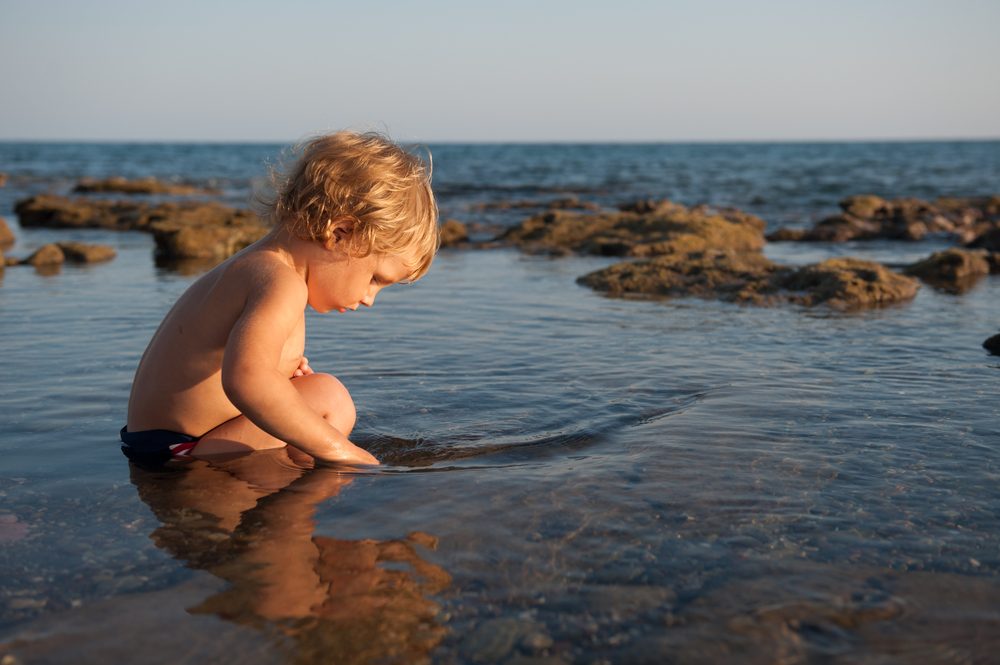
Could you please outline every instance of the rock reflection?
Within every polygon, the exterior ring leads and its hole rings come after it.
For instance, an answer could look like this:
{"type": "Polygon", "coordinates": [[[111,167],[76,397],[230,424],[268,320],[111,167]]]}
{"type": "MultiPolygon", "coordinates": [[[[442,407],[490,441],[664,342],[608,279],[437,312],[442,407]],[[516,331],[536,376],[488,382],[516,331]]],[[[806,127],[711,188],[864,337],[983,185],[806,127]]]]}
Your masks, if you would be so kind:
{"type": "Polygon", "coordinates": [[[196,461],[180,469],[148,469],[132,463],[130,474],[141,498],[152,510],[162,524],[149,535],[156,545],[191,568],[205,570],[230,583],[227,588],[187,610],[193,614],[206,613],[271,634],[290,651],[293,662],[423,662],[443,638],[447,630],[438,623],[439,606],[429,597],[442,591],[452,582],[448,572],[420,557],[420,548],[436,549],[436,537],[417,531],[397,540],[343,540],[315,534],[314,512],[319,504],[338,495],[354,478],[329,468],[308,469],[288,451],[270,451],[217,462],[196,461]]]}

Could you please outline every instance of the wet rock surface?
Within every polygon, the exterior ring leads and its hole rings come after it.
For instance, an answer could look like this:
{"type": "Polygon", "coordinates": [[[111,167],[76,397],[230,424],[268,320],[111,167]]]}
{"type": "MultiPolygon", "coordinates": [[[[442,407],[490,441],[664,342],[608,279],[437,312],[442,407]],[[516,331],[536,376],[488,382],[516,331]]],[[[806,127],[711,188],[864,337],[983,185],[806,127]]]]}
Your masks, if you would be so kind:
{"type": "Polygon", "coordinates": [[[1000,334],[996,334],[984,341],[982,346],[989,351],[992,355],[996,355],[1000,356],[1000,334]]]}
{"type": "Polygon", "coordinates": [[[40,195],[18,202],[15,208],[23,227],[86,228],[99,228],[115,230],[138,230],[152,233],[157,244],[157,256],[170,259],[218,259],[225,258],[262,237],[269,231],[268,227],[249,211],[233,208],[214,202],[169,202],[152,205],[140,202],[102,201],[68,198],[50,195],[40,195]]]}
{"type": "Polygon", "coordinates": [[[80,242],[58,242],[57,245],[64,254],[66,261],[76,263],[96,263],[112,260],[116,255],[116,250],[109,245],[84,243],[80,242]]]}
{"type": "Polygon", "coordinates": [[[842,213],[823,219],[810,229],[780,229],[768,235],[768,241],[806,241],[837,242],[880,239],[919,240],[931,234],[949,234],[965,243],[1000,225],[1000,196],[961,198],[940,198],[932,202],[909,198],[889,200],[871,195],[850,196],[839,203],[842,213]]]}
{"type": "Polygon", "coordinates": [[[441,247],[452,247],[459,246],[468,242],[469,238],[468,227],[460,221],[452,219],[447,219],[440,225],[440,243],[441,247]]]}
{"type": "Polygon", "coordinates": [[[9,226],[4,218],[0,217],[0,248],[12,245],[15,241],[15,237],[9,226]]]}
{"type": "Polygon", "coordinates": [[[920,286],[915,279],[896,273],[877,263],[848,258],[833,259],[796,269],[777,265],[759,254],[738,254],[719,252],[658,257],[647,261],[620,263],[581,277],[580,283],[612,296],[695,297],[751,304],[766,305],[789,302],[807,306],[826,305],[834,309],[849,310],[882,306],[912,299],[920,286]]]}
{"type": "Polygon", "coordinates": [[[759,251],[764,245],[764,222],[755,216],[732,209],[718,209],[705,206],[688,207],[668,201],[638,203],[617,212],[583,213],[564,211],[551,211],[531,217],[499,236],[497,240],[529,252],[555,254],[580,253],[597,255],[642,257],[711,250],[725,250],[739,252],[759,251]]]}
{"type": "Polygon", "coordinates": [[[65,255],[61,248],[55,243],[50,243],[42,246],[26,258],[19,263],[23,265],[42,266],[47,266],[58,265],[64,263],[66,259],[65,255]]]}
{"type": "Polygon", "coordinates": [[[474,211],[497,210],[526,209],[542,209],[587,210],[596,211],[601,209],[600,205],[594,202],[581,200],[576,196],[547,200],[505,200],[481,203],[472,207],[474,211]]]}
{"type": "Polygon", "coordinates": [[[937,252],[926,258],[909,266],[904,270],[905,274],[914,276],[936,288],[953,293],[963,293],[969,290],[983,277],[991,273],[991,264],[988,253],[984,250],[971,250],[953,248],[937,252]]]}
{"type": "Polygon", "coordinates": [[[162,181],[152,177],[130,180],[123,177],[111,177],[104,179],[94,179],[88,178],[80,180],[73,189],[73,193],[117,193],[135,195],[190,195],[208,193],[208,191],[191,185],[180,184],[162,181]]]}

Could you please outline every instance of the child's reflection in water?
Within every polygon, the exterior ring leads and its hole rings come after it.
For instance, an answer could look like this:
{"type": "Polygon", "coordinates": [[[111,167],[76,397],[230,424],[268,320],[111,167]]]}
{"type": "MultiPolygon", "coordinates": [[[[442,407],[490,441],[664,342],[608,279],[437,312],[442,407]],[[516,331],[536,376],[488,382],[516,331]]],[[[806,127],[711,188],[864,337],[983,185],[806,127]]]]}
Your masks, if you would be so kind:
{"type": "Polygon", "coordinates": [[[427,597],[445,590],[451,578],[441,567],[420,559],[418,547],[435,549],[437,538],[417,531],[399,540],[340,540],[314,534],[316,505],[337,495],[354,478],[330,468],[309,469],[310,459],[290,447],[221,461],[195,461],[179,469],[148,469],[131,463],[131,480],[162,524],[150,535],[155,544],[192,568],[206,570],[230,583],[230,587],[189,610],[193,613],[213,613],[225,619],[293,637],[298,662],[366,662],[372,660],[423,661],[444,635],[445,629],[436,622],[439,607],[427,597]]]}

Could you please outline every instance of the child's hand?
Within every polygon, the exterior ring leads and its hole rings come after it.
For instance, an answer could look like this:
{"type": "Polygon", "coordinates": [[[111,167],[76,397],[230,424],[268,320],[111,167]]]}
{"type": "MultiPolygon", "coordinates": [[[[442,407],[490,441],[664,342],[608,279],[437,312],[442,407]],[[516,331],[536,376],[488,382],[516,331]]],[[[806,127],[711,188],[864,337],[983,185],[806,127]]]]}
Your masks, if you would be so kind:
{"type": "Polygon", "coordinates": [[[299,367],[294,371],[292,377],[297,377],[309,375],[314,373],[313,369],[309,366],[307,357],[303,356],[300,363],[299,367]]]}

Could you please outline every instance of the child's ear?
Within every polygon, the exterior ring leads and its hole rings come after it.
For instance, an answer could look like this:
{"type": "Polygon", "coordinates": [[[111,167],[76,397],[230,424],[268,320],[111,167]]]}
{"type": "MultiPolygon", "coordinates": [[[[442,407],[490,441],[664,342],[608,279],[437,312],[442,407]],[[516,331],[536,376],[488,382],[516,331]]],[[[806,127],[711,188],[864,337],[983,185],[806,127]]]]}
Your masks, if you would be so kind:
{"type": "Polygon", "coordinates": [[[346,217],[333,220],[330,227],[330,234],[326,243],[328,249],[332,249],[338,246],[342,248],[351,240],[355,226],[355,220],[346,217]]]}

